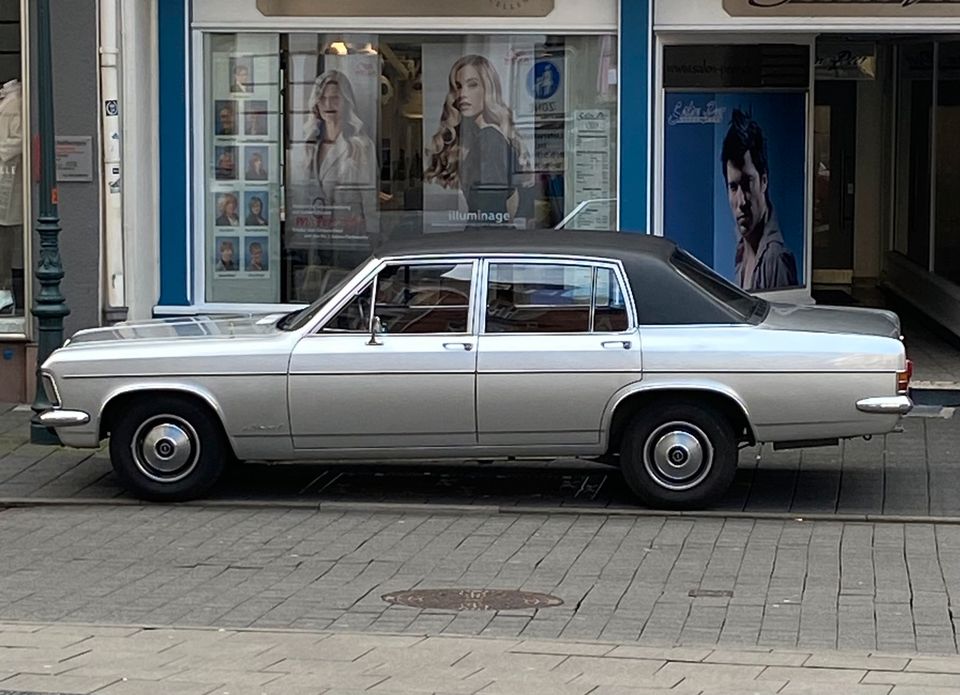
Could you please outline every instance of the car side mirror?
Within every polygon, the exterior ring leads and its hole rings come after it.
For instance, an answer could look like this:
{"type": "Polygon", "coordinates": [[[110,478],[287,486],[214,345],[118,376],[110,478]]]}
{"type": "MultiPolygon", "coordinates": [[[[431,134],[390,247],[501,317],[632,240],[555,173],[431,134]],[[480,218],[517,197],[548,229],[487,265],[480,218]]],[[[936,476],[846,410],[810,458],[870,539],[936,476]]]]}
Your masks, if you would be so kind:
{"type": "Polygon", "coordinates": [[[383,331],[381,319],[377,316],[374,316],[372,320],[370,340],[365,344],[373,346],[378,346],[384,344],[377,338],[383,331]]]}

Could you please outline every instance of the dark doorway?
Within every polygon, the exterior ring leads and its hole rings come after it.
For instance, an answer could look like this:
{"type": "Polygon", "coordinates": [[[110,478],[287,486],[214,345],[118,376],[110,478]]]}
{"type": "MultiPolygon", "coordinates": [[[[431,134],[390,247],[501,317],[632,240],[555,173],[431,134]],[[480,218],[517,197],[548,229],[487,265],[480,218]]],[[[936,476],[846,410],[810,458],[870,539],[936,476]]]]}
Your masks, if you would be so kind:
{"type": "Polygon", "coordinates": [[[852,280],[855,190],[857,82],[850,80],[818,80],[815,84],[814,149],[813,165],[814,188],[812,265],[814,284],[850,284],[852,280]]]}

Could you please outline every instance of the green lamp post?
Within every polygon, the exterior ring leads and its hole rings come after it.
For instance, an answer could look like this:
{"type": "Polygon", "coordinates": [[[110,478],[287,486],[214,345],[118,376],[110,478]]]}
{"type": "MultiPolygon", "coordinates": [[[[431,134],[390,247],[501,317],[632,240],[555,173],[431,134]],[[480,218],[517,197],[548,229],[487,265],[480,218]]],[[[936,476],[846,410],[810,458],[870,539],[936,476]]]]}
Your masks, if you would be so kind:
{"type": "Polygon", "coordinates": [[[35,414],[31,424],[31,442],[39,444],[60,444],[57,435],[37,421],[37,414],[51,406],[40,380],[40,366],[63,341],[63,319],[70,313],[59,287],[64,274],[61,262],[58,237],[61,230],[58,209],[58,196],[55,179],[56,169],[49,0],[37,0],[37,73],[40,164],[39,214],[36,227],[40,240],[38,265],[36,274],[40,287],[32,312],[38,321],[37,385],[35,398],[31,407],[35,414]]]}

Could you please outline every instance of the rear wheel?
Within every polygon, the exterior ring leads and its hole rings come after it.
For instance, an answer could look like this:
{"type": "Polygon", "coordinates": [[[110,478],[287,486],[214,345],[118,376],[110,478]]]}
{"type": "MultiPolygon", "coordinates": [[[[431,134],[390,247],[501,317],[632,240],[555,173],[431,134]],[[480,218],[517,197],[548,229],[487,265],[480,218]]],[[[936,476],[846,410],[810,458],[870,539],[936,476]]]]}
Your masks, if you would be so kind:
{"type": "Polygon", "coordinates": [[[113,428],[110,440],[110,452],[112,465],[124,488],[139,498],[154,501],[180,501],[194,499],[209,491],[223,472],[228,451],[219,421],[208,408],[189,399],[170,395],[161,395],[134,402],[118,419],[113,428]]]}
{"type": "Polygon", "coordinates": [[[733,428],[725,417],[711,408],[690,402],[671,402],[650,405],[637,413],[632,419],[624,436],[620,456],[623,475],[631,490],[648,505],[667,508],[699,508],[716,501],[726,492],[734,478],[737,461],[737,443],[733,428]]]}

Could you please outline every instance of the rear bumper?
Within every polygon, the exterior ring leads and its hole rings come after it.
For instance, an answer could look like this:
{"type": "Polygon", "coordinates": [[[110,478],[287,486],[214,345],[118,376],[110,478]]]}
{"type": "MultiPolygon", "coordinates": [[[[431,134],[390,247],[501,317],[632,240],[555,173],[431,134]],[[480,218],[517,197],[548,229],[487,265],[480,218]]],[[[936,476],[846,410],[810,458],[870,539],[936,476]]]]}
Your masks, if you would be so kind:
{"type": "Polygon", "coordinates": [[[45,426],[55,428],[61,427],[78,426],[86,424],[90,421],[90,415],[84,411],[76,410],[55,409],[48,410],[38,415],[39,422],[45,426]]]}
{"type": "Polygon", "coordinates": [[[901,395],[902,396],[871,397],[859,400],[856,404],[857,409],[862,412],[889,415],[894,414],[903,416],[909,413],[913,407],[913,403],[909,397],[901,395]]]}

